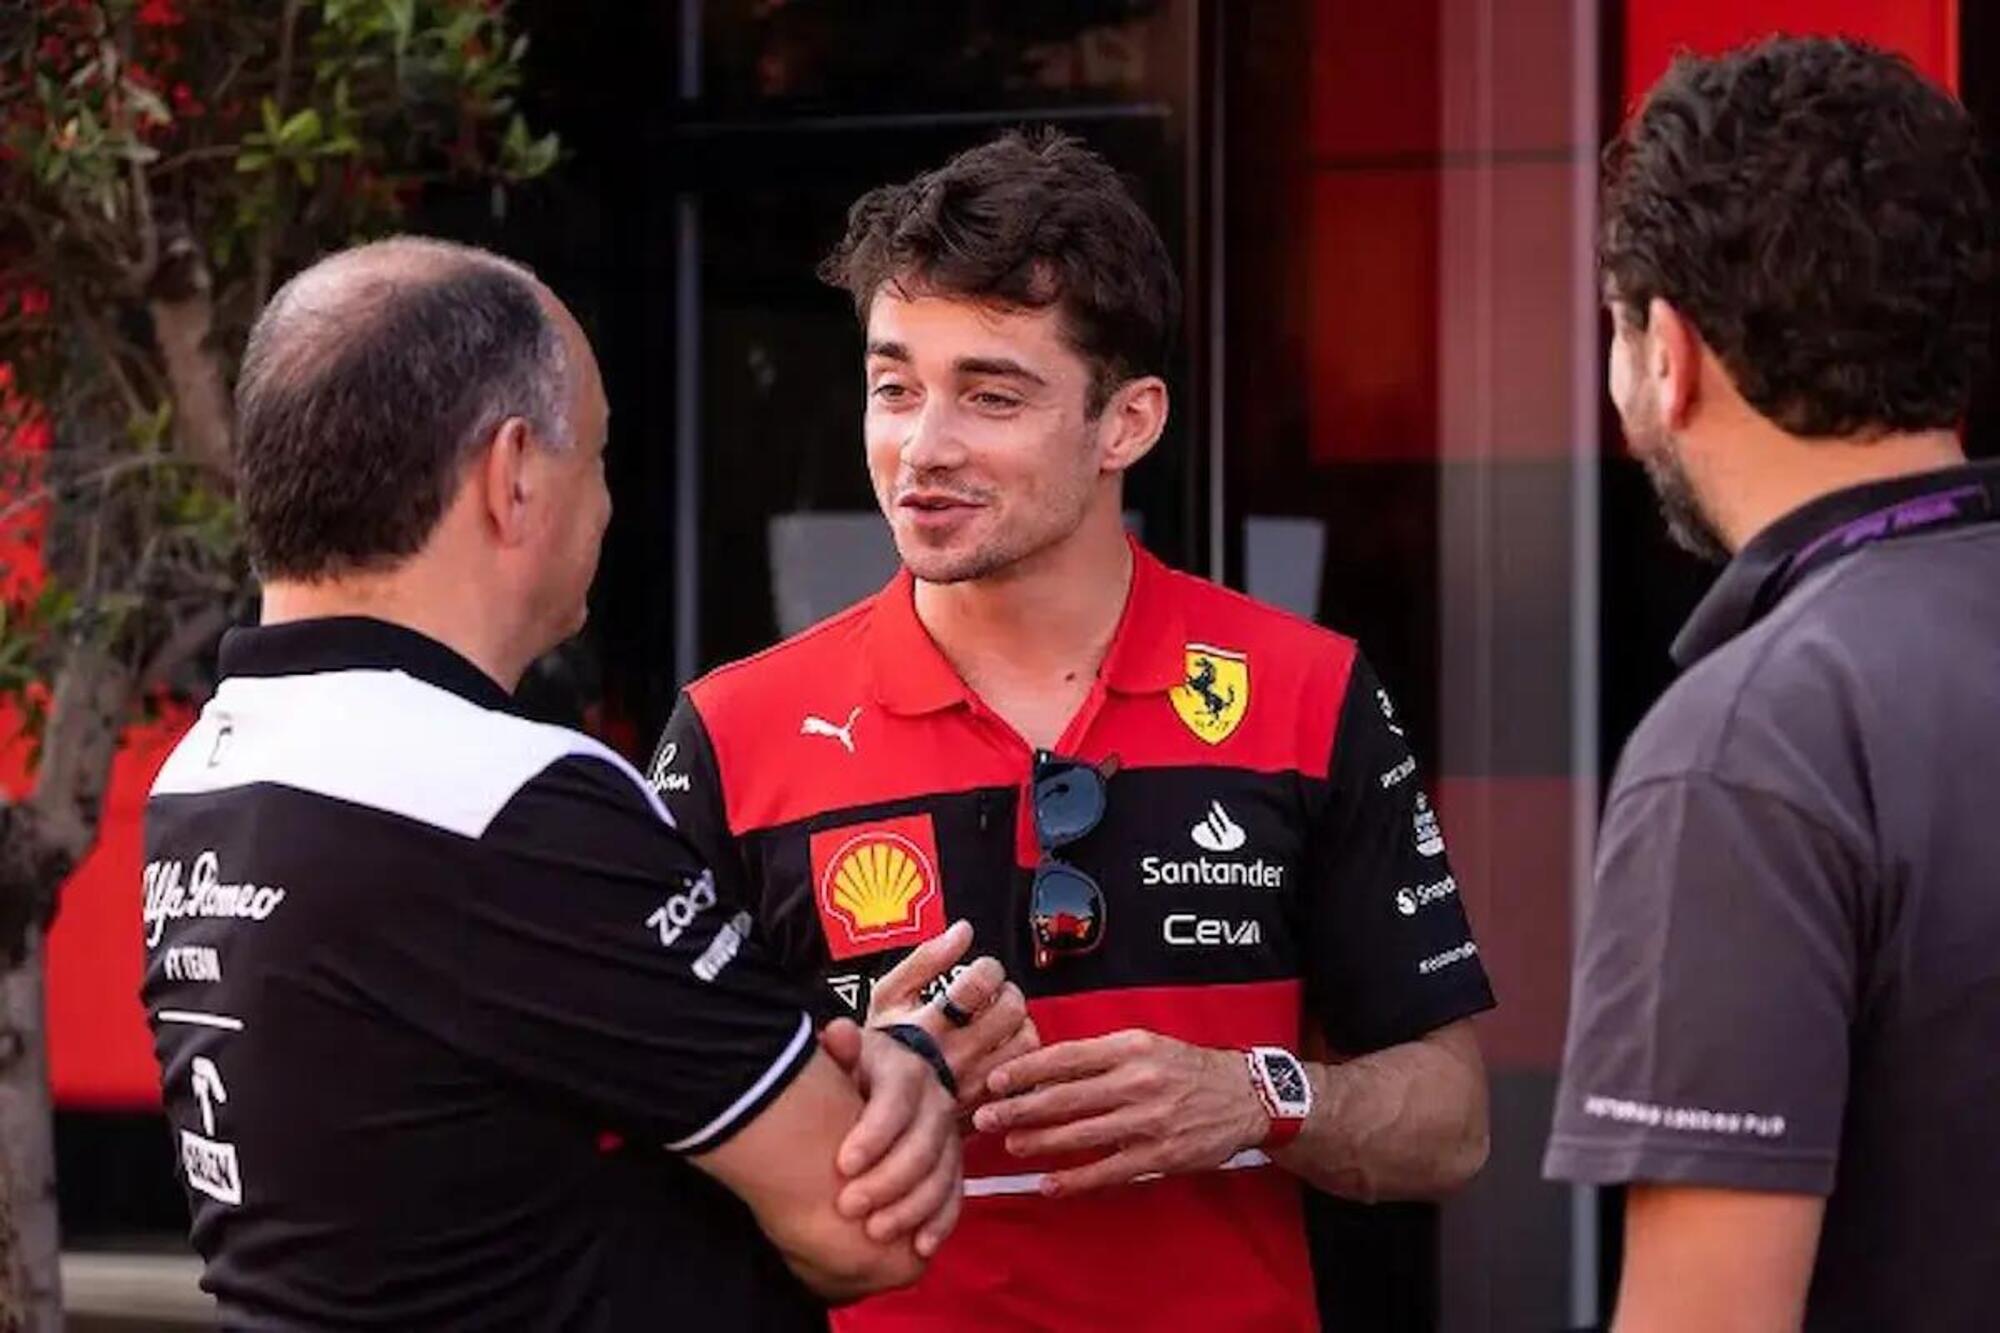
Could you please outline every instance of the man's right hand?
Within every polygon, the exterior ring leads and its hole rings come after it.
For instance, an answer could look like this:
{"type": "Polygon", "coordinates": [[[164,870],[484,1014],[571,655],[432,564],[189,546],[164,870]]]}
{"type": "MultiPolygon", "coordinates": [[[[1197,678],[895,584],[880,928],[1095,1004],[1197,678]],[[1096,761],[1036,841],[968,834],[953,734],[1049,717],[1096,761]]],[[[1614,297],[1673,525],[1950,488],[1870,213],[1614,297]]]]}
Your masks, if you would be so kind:
{"type": "Polygon", "coordinates": [[[955,1111],[966,1112],[985,1099],[987,1073],[1006,1061],[1039,1048],[1039,1040],[1019,987],[1007,981],[999,961],[985,956],[959,971],[942,990],[965,1022],[956,1022],[940,1002],[927,1002],[923,995],[967,953],[972,941],[971,925],[962,921],[916,949],[873,987],[867,1027],[837,1019],[821,1033],[821,1047],[853,1080],[865,1103],[862,1115],[841,1144],[834,1164],[845,1181],[835,1203],[842,1216],[862,1220],[870,1238],[883,1242],[915,1232],[916,1253],[928,1259],[956,1223],[962,1191],[961,1148],[955,1111]],[[956,1109],[930,1065],[876,1028],[911,1023],[932,1036],[960,1088],[956,1109]]]}
{"type": "Polygon", "coordinates": [[[861,1220],[868,1237],[880,1244],[914,1233],[916,1253],[930,1259],[955,1224],[962,1194],[962,1148],[953,1102],[931,1065],[890,1037],[842,1019],[829,1024],[821,1036],[821,1047],[853,1080],[865,1103],[860,1118],[840,1145],[834,1167],[846,1180],[834,1203],[841,1216],[861,1220]]]}
{"type": "Polygon", "coordinates": [[[986,1077],[1003,1063],[1040,1047],[1039,1037],[1019,986],[1007,979],[1003,966],[991,956],[981,956],[946,983],[942,993],[954,1009],[949,1013],[942,1002],[924,1000],[925,993],[964,957],[973,943],[972,925],[961,919],[942,934],[924,942],[873,985],[866,1025],[876,1027],[909,1022],[924,1028],[938,1045],[958,1082],[960,1110],[969,1111],[987,1099],[986,1077]],[[953,1020],[953,1013],[967,1020],[962,1026],[953,1020]]]}

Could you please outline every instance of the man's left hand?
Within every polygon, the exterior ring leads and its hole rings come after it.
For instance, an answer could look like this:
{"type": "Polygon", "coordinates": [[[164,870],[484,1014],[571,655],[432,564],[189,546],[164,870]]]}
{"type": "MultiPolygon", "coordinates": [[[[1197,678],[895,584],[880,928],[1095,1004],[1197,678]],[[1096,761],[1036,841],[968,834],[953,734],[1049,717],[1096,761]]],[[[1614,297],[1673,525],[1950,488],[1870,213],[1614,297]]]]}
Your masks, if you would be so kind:
{"type": "Polygon", "coordinates": [[[988,1087],[997,1099],[977,1110],[973,1123],[982,1131],[1004,1133],[1007,1150],[1018,1156],[1101,1151],[1106,1155],[1081,1167],[1049,1174],[1042,1188],[1048,1194],[1068,1194],[1124,1183],[1148,1176],[1213,1168],[1264,1139],[1270,1125],[1241,1052],[1195,1046],[1146,1031],[1128,1030],[1097,1038],[1054,1044],[1011,1060],[989,1074],[988,1087]]]}

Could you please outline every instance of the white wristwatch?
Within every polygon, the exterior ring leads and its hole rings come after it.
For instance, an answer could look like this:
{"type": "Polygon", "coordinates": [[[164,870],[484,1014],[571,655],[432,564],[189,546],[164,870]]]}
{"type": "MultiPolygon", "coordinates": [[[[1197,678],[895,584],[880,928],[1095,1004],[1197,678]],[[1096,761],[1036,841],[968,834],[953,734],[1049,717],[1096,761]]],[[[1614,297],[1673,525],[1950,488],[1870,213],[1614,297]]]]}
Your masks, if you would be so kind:
{"type": "Polygon", "coordinates": [[[1244,1052],[1251,1079],[1271,1123],[1269,1132],[1261,1146],[1267,1150],[1283,1147],[1297,1137],[1312,1109],[1313,1090],[1303,1062],[1291,1052],[1281,1047],[1255,1046],[1244,1052]]]}

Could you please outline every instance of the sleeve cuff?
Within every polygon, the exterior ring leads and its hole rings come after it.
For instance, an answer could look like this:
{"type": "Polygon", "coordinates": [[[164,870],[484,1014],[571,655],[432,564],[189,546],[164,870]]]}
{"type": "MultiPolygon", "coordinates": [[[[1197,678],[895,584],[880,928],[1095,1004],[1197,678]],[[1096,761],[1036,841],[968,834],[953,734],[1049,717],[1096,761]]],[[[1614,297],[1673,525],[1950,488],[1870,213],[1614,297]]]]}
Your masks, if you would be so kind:
{"type": "Polygon", "coordinates": [[[774,1101],[809,1062],[816,1048],[811,1014],[800,1012],[798,1025],[789,1043],[757,1080],[710,1122],[683,1138],[665,1144],[667,1151],[694,1156],[718,1148],[774,1101]]]}
{"type": "Polygon", "coordinates": [[[1547,1179],[1581,1184],[1616,1185],[1635,1183],[1658,1183],[1825,1196],[1831,1193],[1836,1171],[1836,1156],[1830,1152],[1727,1151],[1678,1143],[1670,1147],[1639,1141],[1612,1143],[1557,1136],[1552,1139],[1544,1161],[1543,1174],[1547,1179]]]}

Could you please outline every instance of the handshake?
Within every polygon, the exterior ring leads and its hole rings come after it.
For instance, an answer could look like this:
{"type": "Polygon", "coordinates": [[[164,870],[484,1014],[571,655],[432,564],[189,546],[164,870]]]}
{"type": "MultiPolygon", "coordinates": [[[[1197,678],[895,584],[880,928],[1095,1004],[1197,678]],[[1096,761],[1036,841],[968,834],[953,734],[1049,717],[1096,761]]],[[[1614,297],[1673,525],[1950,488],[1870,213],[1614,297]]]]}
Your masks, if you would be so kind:
{"type": "Polygon", "coordinates": [[[1066,1195],[1164,1174],[1210,1169],[1264,1140],[1272,1125],[1239,1052],[1196,1046],[1148,1031],[1130,1030],[1043,1046],[1021,990],[993,957],[981,956],[940,984],[972,947],[972,928],[962,920],[912,953],[876,983],[864,1026],[838,1019],[822,1032],[821,1046],[855,1081],[866,1107],[835,1155],[842,1182],[834,1206],[880,1244],[914,1234],[915,1252],[928,1260],[956,1223],[963,1190],[962,1133],[1002,1133],[1006,1153],[1018,1158],[1081,1155],[1081,1164],[1043,1174],[1037,1185],[1043,1195],[1066,1195]]]}
{"type": "Polygon", "coordinates": [[[964,1188],[960,1130],[966,1117],[985,1100],[992,1073],[1041,1046],[1023,994],[996,959],[985,955],[960,968],[974,940],[971,924],[960,920],[940,935],[921,944],[874,985],[864,1027],[844,1018],[829,1023],[820,1036],[822,1049],[853,1078],[866,1103],[862,1115],[840,1145],[834,1163],[844,1181],[835,1204],[842,1217],[864,1220],[869,1238],[884,1244],[914,1233],[916,1253],[928,1260],[955,1225],[964,1188]]]}

